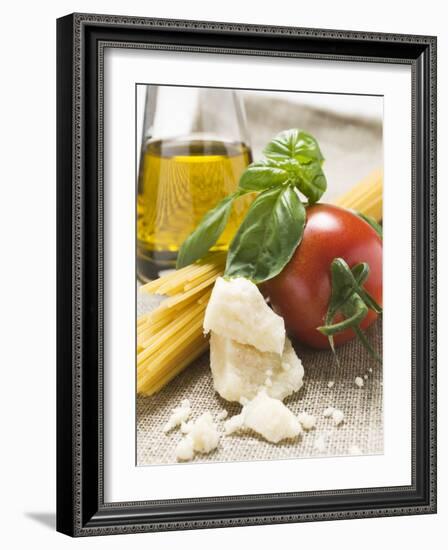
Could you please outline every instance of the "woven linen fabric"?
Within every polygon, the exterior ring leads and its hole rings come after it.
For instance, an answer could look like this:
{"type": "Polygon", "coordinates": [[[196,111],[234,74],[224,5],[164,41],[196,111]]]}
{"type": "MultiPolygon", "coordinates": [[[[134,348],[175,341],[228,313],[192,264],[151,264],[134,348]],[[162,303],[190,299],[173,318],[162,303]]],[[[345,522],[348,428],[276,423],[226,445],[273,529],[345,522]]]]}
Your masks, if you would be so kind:
{"type": "MultiPolygon", "coordinates": [[[[322,456],[340,456],[352,454],[381,454],[383,450],[383,413],[382,368],[368,353],[357,340],[338,348],[339,367],[335,362],[331,351],[317,351],[295,345],[296,352],[301,359],[305,370],[304,384],[301,390],[284,401],[290,410],[297,414],[303,411],[315,415],[317,422],[316,427],[294,439],[275,444],[270,443],[253,433],[224,435],[224,420],[217,420],[218,429],[222,433],[218,448],[209,454],[196,454],[193,462],[218,462],[289,459],[322,456]],[[342,410],[345,416],[342,424],[335,426],[331,418],[325,418],[322,411],[329,406],[342,410]],[[363,379],[364,385],[361,389],[354,383],[357,376],[363,379]],[[332,388],[328,387],[328,382],[334,382],[332,388]]],[[[214,389],[209,364],[209,354],[205,354],[188,367],[158,393],[149,397],[137,396],[137,464],[141,466],[155,464],[171,464],[176,462],[175,448],[183,436],[178,428],[164,434],[163,428],[175,407],[179,406],[183,399],[189,399],[193,410],[190,420],[196,420],[203,412],[210,411],[215,420],[218,414],[224,410],[228,412],[228,418],[240,412],[242,407],[236,403],[230,403],[221,398],[214,389]]],[[[382,354],[382,321],[378,321],[366,332],[375,349],[382,354]]],[[[160,300],[154,297],[146,296],[138,298],[139,314],[152,309],[160,300]]]]}

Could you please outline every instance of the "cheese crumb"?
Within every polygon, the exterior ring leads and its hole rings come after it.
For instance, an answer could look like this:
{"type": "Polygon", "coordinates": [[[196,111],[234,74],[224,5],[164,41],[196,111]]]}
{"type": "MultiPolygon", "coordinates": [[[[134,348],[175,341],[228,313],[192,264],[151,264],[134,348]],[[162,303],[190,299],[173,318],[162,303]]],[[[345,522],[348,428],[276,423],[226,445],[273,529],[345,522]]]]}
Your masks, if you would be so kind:
{"type": "Polygon", "coordinates": [[[194,450],[201,453],[209,453],[217,447],[219,440],[219,434],[215,423],[214,423],[210,412],[206,412],[201,415],[194,423],[190,430],[188,435],[192,437],[194,445],[194,450]]]}
{"type": "Polygon", "coordinates": [[[282,440],[297,437],[302,431],[302,427],[298,419],[280,400],[269,397],[265,391],[261,391],[255,398],[244,406],[242,412],[228,420],[225,425],[225,430],[227,434],[247,428],[257,433],[267,440],[273,443],[277,443],[282,440]]]}
{"type": "Polygon", "coordinates": [[[180,441],[176,448],[176,456],[178,460],[191,460],[194,456],[195,452],[206,454],[217,448],[219,441],[219,434],[215,423],[214,423],[210,412],[205,412],[193,423],[189,423],[188,433],[184,439],[180,441]]]}
{"type": "Polygon", "coordinates": [[[180,428],[181,433],[185,434],[189,433],[194,423],[192,422],[182,422],[180,428]]]}
{"type": "Polygon", "coordinates": [[[366,380],[368,380],[368,376],[366,373],[364,376],[365,381],[366,380]]]}
{"type": "Polygon", "coordinates": [[[307,412],[303,412],[298,414],[298,419],[301,424],[302,428],[307,431],[312,429],[315,427],[316,423],[316,418],[314,415],[306,413],[307,412]]]}
{"type": "Polygon", "coordinates": [[[216,418],[218,421],[226,419],[228,415],[228,413],[225,409],[217,414],[216,418]]]}
{"type": "Polygon", "coordinates": [[[355,378],[355,384],[358,388],[362,388],[364,386],[364,382],[362,378],[358,376],[358,377],[355,378]]]}
{"type": "Polygon", "coordinates": [[[335,409],[331,406],[328,406],[323,412],[323,416],[327,418],[330,418],[332,415],[335,409]]]}
{"type": "Polygon", "coordinates": [[[191,406],[189,401],[190,400],[186,399],[182,401],[180,406],[172,409],[172,414],[163,428],[163,431],[166,433],[179,426],[188,419],[191,413],[191,406]]]}
{"type": "Polygon", "coordinates": [[[329,381],[327,385],[328,388],[330,389],[334,387],[335,382],[333,381],[329,381]]]}
{"type": "Polygon", "coordinates": [[[338,409],[334,409],[332,413],[332,419],[335,425],[336,426],[340,425],[344,420],[344,412],[338,409]]]}
{"type": "Polygon", "coordinates": [[[374,369],[370,368],[368,369],[369,373],[372,373],[374,371],[372,370],[374,369]]]}
{"type": "Polygon", "coordinates": [[[181,440],[178,444],[176,448],[176,456],[177,460],[181,461],[185,461],[192,460],[194,456],[194,451],[193,444],[193,440],[187,437],[181,440]]]}
{"type": "Polygon", "coordinates": [[[314,449],[318,451],[319,452],[323,452],[326,450],[327,442],[327,438],[325,434],[320,434],[322,435],[317,436],[314,442],[314,449]]]}
{"type": "Polygon", "coordinates": [[[244,429],[244,417],[242,413],[234,416],[227,420],[224,425],[225,432],[226,433],[224,434],[229,435],[233,433],[238,432],[244,429]]]}

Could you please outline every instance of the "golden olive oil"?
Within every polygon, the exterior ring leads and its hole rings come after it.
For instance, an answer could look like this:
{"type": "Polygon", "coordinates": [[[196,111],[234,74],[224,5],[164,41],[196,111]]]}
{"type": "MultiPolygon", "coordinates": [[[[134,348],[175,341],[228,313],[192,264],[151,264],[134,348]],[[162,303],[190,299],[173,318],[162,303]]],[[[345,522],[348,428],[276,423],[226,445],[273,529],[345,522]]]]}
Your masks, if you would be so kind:
{"type": "MultiPolygon", "coordinates": [[[[194,229],[203,216],[223,198],[237,188],[240,176],[251,160],[251,151],[244,143],[196,139],[186,140],[170,140],[148,141],[142,152],[138,185],[137,208],[137,273],[140,279],[144,281],[157,277],[160,271],[174,267],[178,251],[184,240],[194,229]]],[[[212,250],[226,250],[245,214],[251,199],[246,196],[235,201],[226,229],[212,250]]]]}

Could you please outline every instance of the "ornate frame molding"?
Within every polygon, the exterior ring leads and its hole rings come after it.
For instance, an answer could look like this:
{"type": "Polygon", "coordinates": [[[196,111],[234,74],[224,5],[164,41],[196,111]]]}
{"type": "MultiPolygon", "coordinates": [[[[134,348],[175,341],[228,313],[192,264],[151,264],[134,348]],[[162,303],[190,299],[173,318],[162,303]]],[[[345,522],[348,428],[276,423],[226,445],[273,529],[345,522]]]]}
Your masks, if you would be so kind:
{"type": "Polygon", "coordinates": [[[58,20],[58,323],[58,511],[58,530],[73,536],[86,536],[151,531],[218,527],[431,513],[436,511],[436,64],[436,37],[300,28],[86,14],[74,14],[58,20]],[[105,47],[144,48],[207,53],[276,56],[370,62],[410,64],[412,68],[412,109],[413,131],[412,155],[413,215],[413,332],[416,336],[413,348],[413,484],[408,487],[335,491],[301,494],[258,495],[158,502],[153,501],[112,504],[104,502],[102,478],[102,371],[103,279],[102,262],[103,218],[102,134],[103,126],[103,56],[105,47]],[[97,302],[95,363],[96,381],[86,369],[86,357],[90,357],[94,347],[91,324],[86,323],[85,302],[97,290],[97,302]],[[99,254],[96,269],[90,269],[87,237],[95,233],[99,254]],[[315,508],[308,512],[302,508],[292,511],[286,499],[306,497],[315,508]],[[98,117],[96,129],[86,127],[87,111],[95,111],[98,117]],[[87,410],[97,412],[96,426],[88,428],[84,420],[87,410]],[[281,513],[269,513],[269,502],[286,500],[281,513]],[[380,493],[391,497],[390,503],[380,506],[371,499],[380,493]],[[220,43],[234,41],[237,36],[252,47],[224,46],[220,43]],[[158,505],[167,508],[166,518],[156,520],[153,512],[158,505]],[[332,510],[318,504],[323,496],[335,503],[332,510]],[[427,390],[424,403],[416,388],[423,381],[427,390]],[[358,503],[358,508],[343,508],[348,496],[358,503]],[[416,425],[416,409],[425,411],[424,421],[416,425]],[[258,512],[247,512],[247,502],[256,503],[258,512]],[[187,34],[202,44],[190,45],[186,39],[187,34]],[[273,48],[274,40],[285,37],[287,41],[273,48]],[[424,367],[424,377],[417,373],[416,364],[424,367]],[[328,43],[333,45],[340,53],[329,53],[328,43]],[[136,30],[140,33],[132,41],[127,38],[136,30]],[[86,209],[96,194],[97,204],[86,209]],[[85,185],[89,177],[95,191],[85,185]],[[184,510],[186,504],[191,504],[191,514],[184,510]],[[157,31],[158,41],[153,41],[153,31],[157,31]],[[193,512],[193,507],[200,504],[201,508],[193,512]]]}

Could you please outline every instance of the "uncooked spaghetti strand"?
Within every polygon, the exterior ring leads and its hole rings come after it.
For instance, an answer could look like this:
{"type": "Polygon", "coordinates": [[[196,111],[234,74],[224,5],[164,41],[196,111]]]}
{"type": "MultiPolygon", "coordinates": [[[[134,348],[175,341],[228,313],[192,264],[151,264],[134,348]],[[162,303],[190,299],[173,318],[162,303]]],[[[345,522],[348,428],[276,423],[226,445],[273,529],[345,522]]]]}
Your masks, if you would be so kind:
{"type": "Polygon", "coordinates": [[[187,342],[188,342],[194,334],[196,336],[202,332],[202,325],[203,319],[199,318],[193,323],[189,327],[183,334],[179,335],[178,339],[168,347],[159,353],[156,361],[155,359],[150,357],[137,364],[138,369],[137,378],[143,383],[150,375],[142,371],[146,371],[145,367],[152,363],[152,367],[158,366],[163,368],[163,361],[167,359],[171,354],[175,354],[178,347],[187,342]]]}
{"type": "Polygon", "coordinates": [[[147,395],[151,395],[158,391],[207,350],[209,344],[207,339],[202,336],[201,339],[192,340],[192,345],[185,349],[171,360],[165,364],[165,368],[155,373],[153,377],[148,379],[144,384],[142,382],[138,387],[138,392],[147,395]]]}
{"type": "Polygon", "coordinates": [[[172,323],[168,324],[145,339],[141,339],[141,344],[145,349],[137,358],[139,362],[159,348],[163,343],[162,341],[168,339],[179,331],[197,316],[202,314],[206,307],[206,304],[197,304],[189,310],[185,311],[182,315],[178,316],[172,323]]]}
{"type": "Polygon", "coordinates": [[[166,326],[155,334],[149,337],[146,343],[143,347],[146,349],[137,356],[137,363],[139,364],[143,362],[157,350],[165,344],[169,344],[173,343],[175,345],[179,338],[183,336],[182,334],[178,335],[178,332],[189,327],[196,319],[203,318],[204,304],[195,304],[195,307],[188,310],[181,316],[171,323],[166,326]]]}

